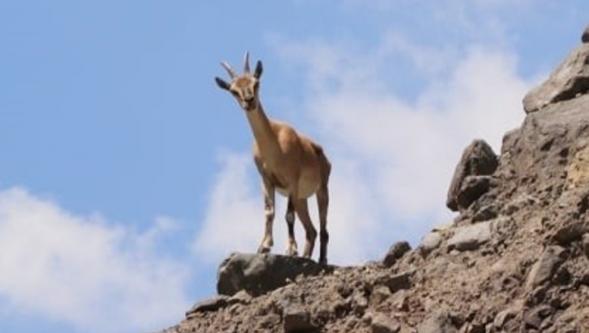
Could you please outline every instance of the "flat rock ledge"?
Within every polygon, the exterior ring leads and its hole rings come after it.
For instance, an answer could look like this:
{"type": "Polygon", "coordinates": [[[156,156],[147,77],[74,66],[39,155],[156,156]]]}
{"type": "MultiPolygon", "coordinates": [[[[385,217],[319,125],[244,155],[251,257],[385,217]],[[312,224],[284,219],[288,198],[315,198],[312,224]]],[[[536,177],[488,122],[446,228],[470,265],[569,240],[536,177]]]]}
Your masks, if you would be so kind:
{"type": "Polygon", "coordinates": [[[221,295],[233,295],[241,290],[246,290],[251,296],[257,296],[276,289],[283,286],[296,279],[298,275],[309,276],[317,275],[324,271],[328,271],[334,269],[331,267],[325,267],[312,260],[300,257],[287,256],[283,255],[265,254],[232,253],[229,257],[222,262],[218,270],[217,281],[217,292],[221,295]]]}

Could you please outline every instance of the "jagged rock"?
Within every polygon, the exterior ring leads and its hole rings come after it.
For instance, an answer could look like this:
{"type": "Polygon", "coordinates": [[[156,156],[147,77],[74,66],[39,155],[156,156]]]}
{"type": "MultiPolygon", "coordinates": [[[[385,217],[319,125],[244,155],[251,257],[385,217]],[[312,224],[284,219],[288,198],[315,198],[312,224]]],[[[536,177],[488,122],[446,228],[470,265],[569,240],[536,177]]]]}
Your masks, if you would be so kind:
{"type": "Polygon", "coordinates": [[[229,297],[221,295],[220,296],[216,296],[209,299],[204,300],[197,303],[186,313],[186,317],[190,317],[194,313],[198,312],[202,312],[215,311],[221,308],[226,307],[229,303],[229,297]]]}
{"type": "Polygon", "coordinates": [[[425,256],[429,254],[432,251],[439,247],[442,241],[442,237],[440,233],[435,231],[427,234],[422,240],[418,248],[420,253],[425,256]]]}
{"type": "Polygon", "coordinates": [[[580,44],[567,58],[550,76],[548,79],[539,86],[535,88],[526,95],[523,101],[525,113],[535,112],[550,104],[575,98],[578,95],[586,93],[589,89],[589,44],[580,44]]]}
{"type": "MultiPolygon", "coordinates": [[[[467,182],[466,179],[470,176],[485,176],[493,174],[498,165],[497,157],[490,146],[483,140],[474,140],[469,146],[465,148],[460,161],[456,167],[453,178],[451,182],[447,197],[446,206],[453,211],[463,210],[482,195],[486,180],[473,178],[467,182]]],[[[488,191],[488,181],[486,189],[488,191]]]]}
{"type": "Polygon", "coordinates": [[[585,43],[589,43],[589,25],[584,31],[582,35],[582,42],[585,43]]]}
{"type": "Polygon", "coordinates": [[[217,290],[219,294],[226,295],[232,295],[241,290],[245,290],[251,295],[256,296],[283,286],[288,283],[288,280],[294,281],[297,276],[301,274],[306,276],[319,274],[324,268],[314,261],[300,257],[266,254],[253,254],[233,253],[221,263],[218,272],[217,290]]]}
{"type": "Polygon", "coordinates": [[[372,315],[371,328],[372,333],[395,333],[399,332],[401,328],[399,323],[387,316],[381,313],[377,313],[372,315]]]}
{"type": "Polygon", "coordinates": [[[384,258],[383,263],[386,267],[390,267],[394,265],[396,261],[402,257],[406,253],[412,249],[408,242],[404,241],[400,241],[402,242],[397,242],[391,246],[384,258]]]}
{"type": "Polygon", "coordinates": [[[565,249],[559,246],[549,246],[544,251],[536,263],[532,267],[529,273],[526,286],[529,290],[550,280],[560,265],[564,262],[565,256],[565,249]]]}
{"type": "Polygon", "coordinates": [[[475,250],[482,244],[490,240],[491,238],[491,222],[482,222],[476,224],[457,228],[455,231],[453,236],[447,242],[449,250],[455,249],[461,251],[475,250]]]}

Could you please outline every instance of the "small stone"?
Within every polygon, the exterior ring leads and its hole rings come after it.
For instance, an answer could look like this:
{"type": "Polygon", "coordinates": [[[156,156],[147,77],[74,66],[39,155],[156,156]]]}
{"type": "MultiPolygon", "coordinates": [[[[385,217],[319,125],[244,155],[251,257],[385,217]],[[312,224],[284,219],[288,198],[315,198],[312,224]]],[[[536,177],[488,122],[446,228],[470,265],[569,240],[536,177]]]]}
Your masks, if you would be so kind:
{"type": "Polygon", "coordinates": [[[493,322],[494,327],[497,329],[501,329],[506,323],[517,315],[517,310],[510,308],[509,308],[498,313],[493,322]]]}
{"type": "Polygon", "coordinates": [[[380,304],[390,297],[391,295],[390,289],[386,286],[382,285],[379,285],[374,288],[370,296],[370,304],[373,306],[380,304]]]}
{"type": "Polygon", "coordinates": [[[572,242],[581,239],[588,230],[587,226],[584,222],[577,219],[574,219],[561,224],[558,228],[552,235],[552,240],[557,243],[563,246],[567,246],[572,242]]]}
{"type": "Polygon", "coordinates": [[[385,315],[381,313],[377,313],[372,315],[371,329],[373,333],[395,333],[399,332],[401,328],[399,323],[385,315]]]}
{"type": "Polygon", "coordinates": [[[315,328],[310,319],[310,315],[308,311],[304,310],[301,306],[297,305],[291,305],[284,310],[284,331],[287,333],[304,331],[311,330],[315,328]]]}
{"type": "Polygon", "coordinates": [[[550,306],[546,305],[539,305],[533,309],[525,312],[523,318],[526,325],[533,328],[540,329],[542,325],[543,320],[551,314],[552,314],[553,310],[550,306]]]}
{"type": "Polygon", "coordinates": [[[411,280],[414,272],[405,272],[401,273],[392,275],[382,275],[376,278],[375,284],[380,284],[384,285],[388,287],[391,293],[394,293],[400,290],[409,289],[413,286],[411,280]]]}
{"type": "Polygon", "coordinates": [[[387,267],[393,266],[396,262],[398,260],[406,253],[412,249],[408,242],[404,241],[400,241],[392,245],[385,256],[383,260],[383,264],[387,267]]]}
{"type": "Polygon", "coordinates": [[[584,252],[587,257],[589,257],[589,233],[587,233],[583,235],[582,242],[584,252]]]}
{"type": "Polygon", "coordinates": [[[453,237],[448,240],[448,249],[450,250],[455,249],[461,251],[475,250],[482,244],[490,240],[491,236],[491,222],[483,222],[472,225],[461,227],[456,229],[453,237]]]}
{"type": "Polygon", "coordinates": [[[419,251],[423,256],[427,256],[430,253],[437,248],[438,248],[442,241],[442,237],[440,233],[438,232],[431,232],[428,234],[423,238],[419,247],[419,251]]]}
{"type": "Polygon", "coordinates": [[[549,246],[544,251],[536,263],[532,267],[530,271],[526,282],[526,286],[529,290],[533,289],[537,286],[541,285],[550,280],[560,265],[564,262],[565,254],[565,249],[559,246],[549,246]]]}
{"type": "Polygon", "coordinates": [[[417,333],[453,333],[457,331],[457,330],[452,324],[449,314],[443,311],[439,312],[436,312],[430,315],[422,322],[418,325],[417,329],[417,333]]]}
{"type": "Polygon", "coordinates": [[[232,304],[238,303],[243,304],[249,304],[251,301],[253,297],[246,291],[245,290],[241,290],[234,295],[229,299],[229,303],[232,304]]]}

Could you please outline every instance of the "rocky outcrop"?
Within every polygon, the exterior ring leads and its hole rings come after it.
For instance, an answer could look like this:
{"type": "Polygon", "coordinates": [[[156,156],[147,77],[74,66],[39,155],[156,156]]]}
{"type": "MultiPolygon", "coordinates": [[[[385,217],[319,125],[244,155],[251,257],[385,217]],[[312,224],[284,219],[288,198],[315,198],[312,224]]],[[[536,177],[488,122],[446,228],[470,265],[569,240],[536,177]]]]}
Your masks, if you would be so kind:
{"type": "Polygon", "coordinates": [[[171,332],[397,332],[401,333],[420,332],[492,333],[497,332],[555,332],[583,333],[589,325],[589,94],[576,81],[589,65],[570,58],[547,81],[527,96],[527,114],[522,126],[504,135],[501,154],[497,157],[483,141],[476,141],[467,148],[458,165],[448,193],[448,207],[459,212],[453,223],[434,228],[413,251],[406,242],[394,243],[381,261],[353,267],[331,267],[325,270],[310,260],[269,255],[233,255],[222,264],[219,275],[219,296],[197,303],[171,332]]]}
{"type": "MultiPolygon", "coordinates": [[[[550,75],[549,79],[534,89],[526,95],[523,101],[525,112],[529,113],[538,111],[550,104],[575,98],[586,93],[589,89],[589,44],[585,43],[575,49],[561,65],[550,75]]],[[[586,40],[585,33],[582,38],[586,40]]]]}

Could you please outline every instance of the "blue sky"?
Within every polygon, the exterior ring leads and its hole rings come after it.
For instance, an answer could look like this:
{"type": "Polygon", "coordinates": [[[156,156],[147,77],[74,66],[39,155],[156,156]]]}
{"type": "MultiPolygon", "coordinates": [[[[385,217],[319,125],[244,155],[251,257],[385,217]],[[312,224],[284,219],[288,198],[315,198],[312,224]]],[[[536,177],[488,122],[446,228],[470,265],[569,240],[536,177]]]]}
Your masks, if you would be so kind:
{"type": "MultiPolygon", "coordinates": [[[[586,1],[477,0],[409,1],[312,1],[308,0],[240,2],[234,1],[23,1],[0,1],[0,215],[0,332],[148,332],[177,322],[193,301],[213,293],[216,264],[231,250],[254,251],[262,235],[263,219],[261,193],[249,153],[252,137],[243,113],[229,96],[214,85],[213,76],[225,75],[218,62],[226,59],[239,69],[245,49],[265,63],[261,98],[270,116],[288,121],[323,144],[334,165],[330,219],[332,262],[348,265],[378,258],[394,240],[409,239],[414,245],[430,227],[452,220],[444,205],[445,191],[461,151],[475,136],[488,140],[498,151],[502,134],[522,122],[522,94],[548,74],[578,42],[588,20],[589,6],[586,1]]],[[[284,203],[279,203],[275,231],[275,253],[285,251],[284,203]]]]}

